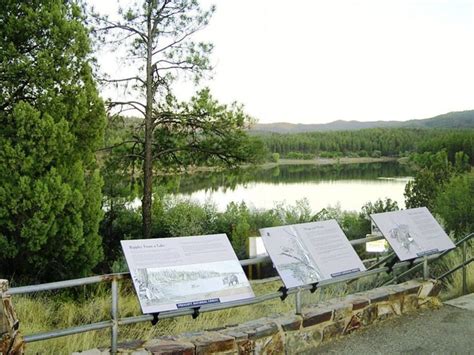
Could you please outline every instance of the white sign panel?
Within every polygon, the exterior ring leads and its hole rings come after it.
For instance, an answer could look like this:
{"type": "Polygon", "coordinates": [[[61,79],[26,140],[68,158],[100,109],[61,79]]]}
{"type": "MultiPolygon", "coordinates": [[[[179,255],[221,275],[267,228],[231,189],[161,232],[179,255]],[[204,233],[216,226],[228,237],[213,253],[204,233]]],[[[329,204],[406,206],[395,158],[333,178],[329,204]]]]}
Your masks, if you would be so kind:
{"type": "Polygon", "coordinates": [[[372,219],[383,234],[401,261],[412,259],[439,252],[456,247],[426,207],[421,207],[412,209],[374,214],[370,215],[372,219]]]}
{"type": "Polygon", "coordinates": [[[260,256],[264,256],[268,255],[261,237],[250,237],[248,238],[249,246],[249,257],[252,258],[258,257],[260,256]]]}
{"type": "Polygon", "coordinates": [[[369,242],[366,243],[366,250],[367,252],[376,253],[382,253],[388,251],[388,244],[386,240],[384,239],[380,239],[382,240],[378,240],[369,242]]]}
{"type": "Polygon", "coordinates": [[[229,241],[225,234],[157,239],[125,240],[121,242],[143,313],[152,313],[183,308],[197,307],[205,304],[225,302],[254,297],[253,291],[229,241]]]}
{"type": "Polygon", "coordinates": [[[315,283],[327,279],[359,271],[364,271],[365,267],[335,220],[330,220],[319,222],[315,222],[278,227],[266,228],[260,230],[265,246],[286,287],[288,288],[315,283]]]}

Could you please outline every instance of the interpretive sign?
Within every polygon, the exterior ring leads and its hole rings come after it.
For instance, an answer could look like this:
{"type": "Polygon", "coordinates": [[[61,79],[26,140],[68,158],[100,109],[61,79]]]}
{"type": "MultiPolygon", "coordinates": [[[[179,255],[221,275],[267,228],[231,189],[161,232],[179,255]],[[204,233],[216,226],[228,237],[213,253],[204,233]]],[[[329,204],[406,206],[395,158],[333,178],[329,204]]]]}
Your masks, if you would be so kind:
{"type": "Polygon", "coordinates": [[[389,243],[396,254],[401,261],[412,259],[423,256],[440,252],[455,247],[454,244],[425,206],[418,208],[397,211],[373,214],[370,216],[389,243]]]}
{"type": "Polygon", "coordinates": [[[226,235],[219,235],[198,236],[158,239],[125,240],[121,242],[122,246],[143,313],[154,313],[169,310],[198,307],[205,304],[225,302],[254,297],[252,289],[246,276],[226,235]]]}
{"type": "Polygon", "coordinates": [[[261,234],[267,251],[284,283],[286,288],[294,287],[316,283],[323,280],[351,273],[365,270],[364,265],[349,242],[338,224],[335,220],[323,221],[260,229],[261,234]]]}

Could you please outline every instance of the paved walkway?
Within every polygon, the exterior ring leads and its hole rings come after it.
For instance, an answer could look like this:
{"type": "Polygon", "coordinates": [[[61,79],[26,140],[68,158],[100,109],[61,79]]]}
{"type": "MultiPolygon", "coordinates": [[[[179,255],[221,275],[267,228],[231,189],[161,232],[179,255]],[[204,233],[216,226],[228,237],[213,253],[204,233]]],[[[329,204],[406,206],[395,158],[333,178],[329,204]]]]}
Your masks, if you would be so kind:
{"type": "Polygon", "coordinates": [[[415,314],[405,315],[384,321],[319,347],[316,353],[335,354],[455,354],[474,354],[474,293],[452,301],[437,310],[428,310],[420,311],[415,314]]]}

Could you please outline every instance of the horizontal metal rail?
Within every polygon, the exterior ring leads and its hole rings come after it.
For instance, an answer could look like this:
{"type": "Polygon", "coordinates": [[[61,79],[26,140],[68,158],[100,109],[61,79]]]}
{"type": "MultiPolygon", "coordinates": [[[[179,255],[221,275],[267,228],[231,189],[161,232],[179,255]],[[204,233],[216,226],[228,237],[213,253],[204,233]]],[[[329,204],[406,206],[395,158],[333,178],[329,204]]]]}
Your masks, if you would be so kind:
{"type": "Polygon", "coordinates": [[[110,328],[112,327],[112,321],[110,320],[100,322],[83,325],[68,328],[60,330],[54,330],[49,332],[39,333],[24,336],[24,341],[27,343],[38,341],[51,339],[66,336],[87,332],[92,331],[110,328]]]}
{"type": "Polygon", "coordinates": [[[474,257],[471,257],[470,259],[463,263],[446,272],[440,276],[435,279],[437,280],[441,280],[450,275],[456,271],[467,266],[472,262],[474,261],[474,257]]]}
{"type": "MultiPolygon", "coordinates": [[[[449,253],[457,249],[457,247],[463,244],[468,242],[474,237],[474,233],[470,233],[455,243],[455,248],[449,249],[444,251],[439,254],[435,254],[435,257],[431,259],[432,255],[428,258],[429,260],[434,259],[440,259],[442,258],[449,253]]],[[[387,285],[397,281],[406,276],[410,274],[418,269],[422,266],[422,264],[418,264],[407,270],[401,274],[396,276],[392,279],[384,283],[383,285],[387,285]]],[[[465,262],[465,260],[463,260],[463,264],[462,263],[460,267],[456,269],[463,268],[463,265],[465,262]]]]}
{"type": "Polygon", "coordinates": [[[469,241],[474,237],[474,232],[472,233],[471,233],[459,240],[460,241],[455,242],[455,248],[449,249],[442,252],[439,256],[439,258],[440,258],[456,249],[458,246],[469,241]]]}
{"type": "Polygon", "coordinates": [[[101,275],[77,279],[66,280],[62,281],[47,283],[43,284],[23,286],[10,288],[7,290],[6,294],[11,295],[25,294],[30,293],[68,288],[87,285],[97,283],[106,282],[110,282],[114,279],[118,280],[123,279],[127,279],[131,278],[130,273],[126,272],[127,273],[118,273],[101,275]]]}

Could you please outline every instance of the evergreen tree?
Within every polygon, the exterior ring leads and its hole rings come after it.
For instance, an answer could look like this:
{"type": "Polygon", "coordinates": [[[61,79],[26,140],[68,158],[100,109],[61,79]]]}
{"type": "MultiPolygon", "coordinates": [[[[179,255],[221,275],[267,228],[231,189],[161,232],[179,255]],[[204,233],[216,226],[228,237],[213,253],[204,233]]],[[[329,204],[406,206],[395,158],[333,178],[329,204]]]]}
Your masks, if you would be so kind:
{"type": "Polygon", "coordinates": [[[134,74],[126,77],[110,79],[106,81],[116,84],[124,83],[134,91],[126,101],[113,101],[110,106],[122,112],[133,109],[143,120],[131,138],[122,143],[129,148],[125,156],[132,167],[140,165],[143,173],[143,195],[142,202],[143,236],[149,239],[152,235],[152,203],[154,170],[159,169],[182,169],[191,165],[224,163],[231,166],[257,158],[262,147],[256,141],[249,138],[245,131],[251,123],[250,117],[244,113],[242,107],[236,104],[229,106],[219,104],[206,89],[200,91],[187,103],[179,103],[173,93],[173,87],[178,79],[192,79],[197,83],[211,68],[209,58],[212,48],[212,44],[192,41],[193,34],[206,26],[214,10],[214,6],[208,10],[202,9],[197,0],[141,0],[120,11],[121,19],[113,20],[106,17],[96,16],[101,26],[96,32],[107,37],[111,35],[115,42],[128,49],[127,57],[123,59],[137,70],[134,74]]]}
{"type": "Polygon", "coordinates": [[[55,0],[34,0],[28,1],[4,0],[0,9],[0,120],[2,127],[0,134],[0,277],[13,277],[17,280],[42,281],[85,275],[101,260],[103,254],[98,228],[101,217],[101,180],[96,162],[95,151],[101,144],[105,119],[105,111],[96,89],[92,74],[88,34],[80,8],[73,1],[55,0]]]}

